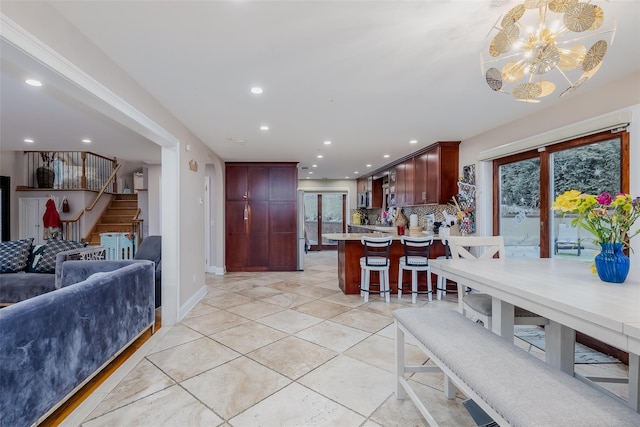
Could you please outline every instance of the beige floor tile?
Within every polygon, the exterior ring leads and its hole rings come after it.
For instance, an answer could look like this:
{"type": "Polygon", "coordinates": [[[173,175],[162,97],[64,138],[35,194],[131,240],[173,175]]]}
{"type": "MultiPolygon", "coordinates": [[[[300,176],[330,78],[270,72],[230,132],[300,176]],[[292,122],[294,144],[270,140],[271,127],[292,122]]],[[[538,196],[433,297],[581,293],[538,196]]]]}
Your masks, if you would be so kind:
{"type": "Polygon", "coordinates": [[[293,334],[299,331],[307,328],[315,324],[320,323],[323,319],[288,309],[257,320],[258,322],[282,331],[291,334],[293,334]]]}
{"type": "Polygon", "coordinates": [[[339,402],[349,408],[367,417],[391,395],[395,389],[393,374],[347,356],[339,355],[303,377],[297,382],[312,389],[334,401],[339,402]]]}
{"type": "Polygon", "coordinates": [[[265,286],[256,286],[250,289],[242,290],[237,292],[238,294],[255,299],[262,299],[270,297],[282,293],[282,291],[263,285],[265,286]]]}
{"type": "Polygon", "coordinates": [[[221,309],[204,303],[199,303],[183,318],[186,319],[197,317],[203,315],[212,313],[221,309]]]}
{"type": "Polygon", "coordinates": [[[230,292],[239,292],[239,291],[252,289],[256,285],[252,282],[241,280],[237,280],[213,285],[208,285],[213,286],[218,289],[230,292]]]}
{"type": "Polygon", "coordinates": [[[201,301],[207,304],[220,308],[225,309],[239,305],[248,303],[254,300],[245,296],[230,292],[226,292],[219,295],[208,295],[201,301]]]}
{"type": "Polygon", "coordinates": [[[134,427],[180,426],[217,426],[224,421],[212,411],[180,387],[176,385],[146,397],[95,419],[83,423],[83,427],[121,426],[134,427]]]}
{"type": "Polygon", "coordinates": [[[291,380],[245,357],[241,357],[183,382],[182,385],[197,398],[224,418],[228,419],[247,409],[273,393],[289,384],[291,380]]]}
{"type": "Polygon", "coordinates": [[[282,311],[284,308],[278,305],[277,305],[262,301],[253,301],[248,303],[228,308],[227,311],[249,319],[254,320],[282,311]]]}
{"type": "MultiPolygon", "coordinates": [[[[345,351],[343,354],[385,370],[389,372],[395,372],[395,341],[388,338],[376,335],[372,335],[345,351]]],[[[418,347],[406,345],[405,350],[405,357],[409,364],[419,365],[425,363],[428,359],[418,347]]]]}
{"type": "Polygon", "coordinates": [[[92,419],[137,400],[169,387],[176,383],[174,381],[146,359],[143,359],[115,388],[98,406],[87,418],[92,419]]]}
{"type": "Polygon", "coordinates": [[[205,337],[204,335],[188,327],[179,324],[172,327],[166,327],[170,329],[162,339],[154,346],[150,352],[150,354],[154,353],[192,341],[205,337]]]}
{"type": "Polygon", "coordinates": [[[329,321],[325,321],[299,332],[295,334],[296,337],[301,338],[337,352],[343,352],[370,336],[369,333],[343,325],[329,321]]]}
{"type": "Polygon", "coordinates": [[[203,338],[147,356],[147,358],[173,379],[177,381],[181,381],[199,374],[229,361],[240,356],[238,353],[208,338],[203,338]]]}
{"type": "Polygon", "coordinates": [[[363,423],[364,417],[357,414],[311,390],[293,383],[239,415],[231,419],[229,423],[236,427],[253,427],[257,426],[266,427],[297,426],[314,427],[357,427],[363,423]]]}
{"type": "Polygon", "coordinates": [[[282,281],[271,284],[268,286],[274,289],[278,290],[282,292],[292,292],[304,286],[303,284],[292,281],[288,279],[282,281]]]}
{"type": "Polygon", "coordinates": [[[342,304],[338,304],[323,300],[317,300],[295,307],[295,310],[304,313],[317,317],[325,319],[331,319],[340,314],[350,310],[350,308],[342,304]]]}
{"type": "MultiPolygon", "coordinates": [[[[462,404],[462,399],[448,400],[442,391],[438,390],[413,382],[409,380],[412,388],[440,426],[455,427],[475,427],[476,425],[462,404]]],[[[428,426],[426,421],[419,412],[413,403],[408,397],[403,400],[397,400],[394,392],[371,416],[371,419],[383,426],[387,427],[398,426],[396,427],[413,426],[428,426]]]]}
{"type": "Polygon", "coordinates": [[[389,325],[393,323],[393,321],[390,317],[375,313],[358,309],[354,309],[338,315],[331,319],[334,322],[339,323],[365,331],[372,333],[379,331],[389,325]]]}
{"type": "Polygon", "coordinates": [[[335,303],[344,305],[351,308],[359,307],[365,304],[363,298],[358,295],[346,295],[340,291],[340,292],[335,293],[322,299],[324,300],[335,303]]]}
{"type": "Polygon", "coordinates": [[[338,293],[342,294],[342,290],[341,292],[339,288],[334,290],[315,286],[306,286],[294,290],[295,293],[315,299],[320,298],[324,298],[338,293]]]}
{"type": "Polygon", "coordinates": [[[327,361],[336,356],[336,352],[295,337],[289,337],[263,347],[257,350],[247,354],[248,357],[292,379],[296,379],[316,368],[327,361]]]}
{"type": "Polygon", "coordinates": [[[211,338],[221,343],[242,354],[245,354],[264,346],[289,336],[286,333],[255,322],[251,322],[210,335],[211,338]]]}
{"type": "Polygon", "coordinates": [[[180,323],[205,335],[210,335],[217,332],[249,322],[250,320],[224,310],[218,310],[218,311],[200,316],[186,319],[185,319],[180,323]]]}
{"type": "Polygon", "coordinates": [[[284,292],[279,294],[268,297],[261,300],[262,301],[277,305],[284,308],[291,308],[313,301],[313,299],[299,294],[294,292],[284,292]]]}

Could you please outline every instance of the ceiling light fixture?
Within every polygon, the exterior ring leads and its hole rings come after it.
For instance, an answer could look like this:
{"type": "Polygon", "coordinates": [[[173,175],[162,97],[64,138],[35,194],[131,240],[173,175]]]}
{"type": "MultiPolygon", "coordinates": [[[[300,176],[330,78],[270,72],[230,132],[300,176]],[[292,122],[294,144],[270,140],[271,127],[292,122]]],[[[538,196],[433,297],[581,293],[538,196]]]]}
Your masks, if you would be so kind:
{"type": "Polygon", "coordinates": [[[251,93],[256,94],[261,94],[263,93],[263,89],[259,87],[252,87],[251,89],[251,93]]]}
{"type": "Polygon", "coordinates": [[[315,168],[317,167],[317,164],[313,164],[312,167],[315,168]]]}
{"type": "Polygon", "coordinates": [[[260,125],[260,130],[265,131],[269,130],[269,126],[263,125],[261,127],[260,125]]]}
{"type": "Polygon", "coordinates": [[[391,156],[388,154],[384,154],[383,156],[384,158],[388,158],[391,156]]]}
{"type": "Polygon", "coordinates": [[[30,138],[26,138],[23,141],[26,143],[30,143],[28,144],[34,143],[34,140],[30,138]]]}
{"type": "Polygon", "coordinates": [[[525,0],[511,9],[492,27],[499,31],[492,39],[488,49],[491,57],[496,58],[485,61],[481,55],[481,67],[487,83],[493,91],[507,93],[504,89],[505,83],[515,83],[525,79],[511,90],[511,95],[520,101],[538,103],[541,98],[554,92],[557,84],[549,80],[549,71],[557,70],[556,80],[562,83],[565,79],[569,86],[559,95],[561,97],[573,91],[597,73],[607,49],[607,42],[599,39],[588,48],[578,42],[591,37],[598,36],[611,32],[611,43],[615,34],[615,20],[612,29],[593,33],[601,27],[604,21],[604,11],[597,5],[576,0],[525,0]],[[574,80],[570,79],[568,71],[580,72],[574,80]],[[485,73],[483,68],[487,64],[496,64],[491,66],[485,73]],[[498,64],[501,60],[507,63],[498,64]]]}
{"type": "Polygon", "coordinates": [[[324,145],[331,145],[332,142],[330,140],[326,140],[325,142],[324,140],[324,145]]]}
{"type": "Polygon", "coordinates": [[[372,167],[372,165],[370,164],[366,164],[367,169],[368,168],[372,167]]]}
{"type": "Polygon", "coordinates": [[[323,155],[322,154],[318,154],[317,157],[318,158],[323,158],[323,155]]]}
{"type": "Polygon", "coordinates": [[[81,142],[88,144],[90,144],[92,141],[90,139],[86,138],[81,140],[83,141],[81,142]]]}
{"type": "Polygon", "coordinates": [[[31,86],[37,87],[41,87],[42,85],[43,84],[39,81],[35,79],[29,79],[25,80],[25,83],[31,86]]]}
{"type": "Polygon", "coordinates": [[[414,139],[415,140],[410,140],[409,143],[412,144],[417,144],[418,141],[414,139]]]}

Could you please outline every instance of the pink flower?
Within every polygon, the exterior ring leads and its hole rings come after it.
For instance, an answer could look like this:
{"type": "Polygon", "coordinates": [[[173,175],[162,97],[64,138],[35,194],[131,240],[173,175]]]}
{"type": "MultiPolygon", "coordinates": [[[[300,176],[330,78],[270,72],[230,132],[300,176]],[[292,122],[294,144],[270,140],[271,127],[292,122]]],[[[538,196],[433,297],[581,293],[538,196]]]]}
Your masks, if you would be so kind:
{"type": "Polygon", "coordinates": [[[600,204],[605,205],[610,205],[612,200],[612,198],[610,194],[605,192],[603,193],[602,193],[596,197],[596,201],[600,204]]]}

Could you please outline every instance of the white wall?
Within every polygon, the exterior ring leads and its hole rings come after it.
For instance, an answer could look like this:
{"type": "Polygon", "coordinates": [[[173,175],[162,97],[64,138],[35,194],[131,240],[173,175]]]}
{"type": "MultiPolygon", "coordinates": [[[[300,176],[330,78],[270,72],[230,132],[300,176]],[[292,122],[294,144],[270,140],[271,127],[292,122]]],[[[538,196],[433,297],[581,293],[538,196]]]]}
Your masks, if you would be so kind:
{"type": "MultiPolygon", "coordinates": [[[[477,163],[478,205],[477,217],[479,234],[491,234],[492,171],[490,162],[477,162],[479,152],[542,134],[553,134],[553,131],[581,123],[595,122],[600,117],[621,112],[631,113],[632,120],[628,130],[630,134],[630,192],[632,196],[640,196],[640,73],[635,73],[625,77],[618,81],[589,90],[589,84],[597,82],[597,75],[592,82],[588,82],[565,101],[556,106],[463,141],[460,146],[460,165],[477,163]]],[[[632,270],[640,272],[640,236],[630,241],[635,250],[631,255],[632,270]]],[[[505,102],[517,102],[505,96],[505,102]]],[[[536,107],[532,103],[532,112],[536,107]]]]}

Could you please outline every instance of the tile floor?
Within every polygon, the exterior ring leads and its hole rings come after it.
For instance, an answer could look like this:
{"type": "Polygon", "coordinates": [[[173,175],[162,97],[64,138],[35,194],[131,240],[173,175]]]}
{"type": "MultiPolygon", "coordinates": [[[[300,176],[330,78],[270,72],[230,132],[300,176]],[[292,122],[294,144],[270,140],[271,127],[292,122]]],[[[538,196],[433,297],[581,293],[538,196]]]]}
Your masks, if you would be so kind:
{"type": "MultiPolygon", "coordinates": [[[[399,302],[396,297],[388,305],[374,295],[366,305],[358,295],[345,296],[338,288],[336,252],[308,253],[304,272],[232,273],[222,276],[207,275],[208,294],[179,324],[172,327],[164,326],[133,356],[63,422],[63,426],[323,426],[422,426],[427,424],[409,399],[402,401],[395,400],[393,373],[393,342],[394,332],[391,311],[411,305],[409,295],[399,302]]],[[[414,374],[409,380],[442,426],[475,426],[462,404],[464,395],[450,402],[443,396],[441,374],[414,374]]],[[[410,346],[407,353],[412,363],[428,362],[417,348],[410,346]]],[[[455,296],[451,295],[445,300],[428,303],[455,307],[455,296]]],[[[427,305],[426,297],[421,295],[416,306],[427,305]]]]}

